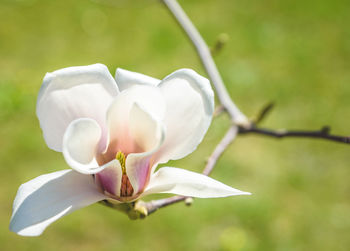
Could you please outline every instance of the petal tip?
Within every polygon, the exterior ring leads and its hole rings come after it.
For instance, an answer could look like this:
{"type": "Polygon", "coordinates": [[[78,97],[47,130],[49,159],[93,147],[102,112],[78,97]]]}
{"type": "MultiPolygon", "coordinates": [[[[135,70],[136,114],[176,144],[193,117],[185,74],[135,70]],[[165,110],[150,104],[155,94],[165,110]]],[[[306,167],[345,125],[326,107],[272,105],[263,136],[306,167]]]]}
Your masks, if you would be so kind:
{"type": "Polygon", "coordinates": [[[252,195],[252,193],[248,192],[246,192],[242,191],[240,195],[252,195]]]}

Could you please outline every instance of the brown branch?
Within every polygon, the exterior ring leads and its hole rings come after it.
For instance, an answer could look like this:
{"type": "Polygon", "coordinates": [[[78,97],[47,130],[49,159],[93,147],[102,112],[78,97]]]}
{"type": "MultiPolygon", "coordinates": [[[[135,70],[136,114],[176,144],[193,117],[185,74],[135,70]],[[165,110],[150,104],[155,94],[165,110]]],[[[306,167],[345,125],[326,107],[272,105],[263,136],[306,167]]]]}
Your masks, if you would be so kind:
{"type": "Polygon", "coordinates": [[[252,133],[257,134],[268,136],[276,138],[285,138],[289,137],[304,138],[310,138],[327,140],[341,143],[350,144],[350,137],[346,136],[342,136],[334,135],[330,134],[330,128],[328,127],[324,127],[320,130],[310,131],[312,130],[275,130],[263,128],[260,128],[253,126],[251,128],[247,128],[239,127],[239,129],[238,133],[241,134],[248,134],[252,133]]]}
{"type": "Polygon", "coordinates": [[[285,138],[289,137],[302,138],[307,138],[320,139],[337,142],[341,143],[350,144],[350,136],[344,136],[334,135],[330,134],[330,126],[325,126],[318,130],[291,130],[279,129],[275,130],[266,128],[261,128],[257,126],[271,111],[274,107],[274,103],[270,102],[262,108],[258,115],[256,119],[251,121],[250,127],[239,127],[238,133],[241,134],[250,134],[250,133],[273,137],[276,138],[285,138]]]}

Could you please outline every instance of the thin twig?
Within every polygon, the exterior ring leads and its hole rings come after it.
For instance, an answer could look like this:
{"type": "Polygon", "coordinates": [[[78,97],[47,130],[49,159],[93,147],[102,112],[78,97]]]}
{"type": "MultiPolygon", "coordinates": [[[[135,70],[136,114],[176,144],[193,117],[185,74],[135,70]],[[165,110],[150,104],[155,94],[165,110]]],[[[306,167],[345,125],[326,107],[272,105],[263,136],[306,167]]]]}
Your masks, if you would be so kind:
{"type": "Polygon", "coordinates": [[[148,201],[150,202],[145,202],[145,208],[147,209],[148,215],[152,214],[153,213],[159,209],[176,203],[179,202],[183,201],[188,197],[184,196],[174,196],[167,198],[163,199],[148,201]]]}
{"type": "Polygon", "coordinates": [[[252,126],[254,127],[248,128],[239,127],[239,129],[238,133],[241,134],[248,134],[252,133],[257,134],[279,138],[293,137],[302,138],[311,138],[322,139],[341,143],[350,144],[350,137],[346,136],[331,135],[330,132],[330,128],[328,127],[324,127],[320,130],[313,131],[309,130],[273,130],[264,128],[260,128],[256,127],[252,126]]]}
{"type": "Polygon", "coordinates": [[[175,19],[191,41],[195,48],[208,75],[216,91],[219,100],[221,104],[229,114],[231,118],[236,124],[244,127],[245,126],[249,125],[249,122],[245,115],[239,110],[230,97],[210,52],[209,48],[198,31],[184,11],[181,7],[176,0],[162,0],[175,19]]]}
{"type": "Polygon", "coordinates": [[[214,118],[217,117],[222,114],[225,110],[225,108],[221,105],[215,108],[213,116],[214,118]]]}
{"type": "Polygon", "coordinates": [[[232,143],[236,136],[238,132],[238,130],[237,126],[231,126],[213,152],[209,158],[206,166],[202,173],[206,175],[209,175],[215,166],[215,165],[220,157],[230,144],[232,143]]]}
{"type": "Polygon", "coordinates": [[[256,125],[260,123],[271,111],[274,107],[274,103],[273,102],[269,102],[271,103],[266,104],[261,110],[257,116],[257,118],[252,122],[256,125]]]}

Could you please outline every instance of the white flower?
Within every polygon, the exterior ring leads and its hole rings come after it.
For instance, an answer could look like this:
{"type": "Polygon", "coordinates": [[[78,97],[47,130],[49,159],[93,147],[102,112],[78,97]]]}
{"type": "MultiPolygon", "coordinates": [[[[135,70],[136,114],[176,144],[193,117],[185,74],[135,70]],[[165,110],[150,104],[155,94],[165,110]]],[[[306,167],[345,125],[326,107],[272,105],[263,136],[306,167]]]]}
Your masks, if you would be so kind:
{"type": "Polygon", "coordinates": [[[214,104],[213,92],[207,79],[188,69],[181,69],[171,74],[161,81],[141,74],[117,69],[115,81],[105,65],[98,64],[87,66],[65,68],[46,75],[39,93],[37,103],[37,113],[46,143],[52,149],[63,153],[65,160],[73,170],[64,170],[40,176],[20,186],[14,202],[10,226],[10,230],[24,236],[36,236],[41,234],[48,225],[63,216],[75,210],[106,199],[115,203],[129,202],[151,193],[170,193],[195,197],[221,197],[244,194],[250,194],[232,188],[204,175],[172,167],[164,167],[155,172],[156,165],[181,158],[193,152],[202,139],[211,122],[214,104]]]}

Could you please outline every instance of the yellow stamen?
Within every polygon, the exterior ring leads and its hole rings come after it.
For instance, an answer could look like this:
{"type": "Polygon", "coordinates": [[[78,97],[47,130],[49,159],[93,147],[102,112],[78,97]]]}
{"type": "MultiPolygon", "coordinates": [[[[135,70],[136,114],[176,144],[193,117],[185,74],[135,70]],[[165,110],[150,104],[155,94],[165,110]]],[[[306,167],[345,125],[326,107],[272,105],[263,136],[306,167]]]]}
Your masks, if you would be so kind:
{"type": "Polygon", "coordinates": [[[125,154],[120,151],[118,151],[116,155],[116,158],[119,162],[121,166],[122,170],[121,184],[120,193],[120,197],[128,197],[132,196],[134,191],[129,179],[126,173],[126,169],[125,164],[126,159],[125,154]]]}
{"type": "Polygon", "coordinates": [[[118,151],[116,155],[116,158],[120,163],[122,170],[123,174],[126,174],[125,161],[125,157],[124,153],[123,153],[120,151],[118,151]]]}

